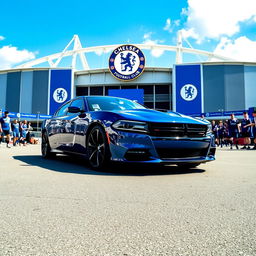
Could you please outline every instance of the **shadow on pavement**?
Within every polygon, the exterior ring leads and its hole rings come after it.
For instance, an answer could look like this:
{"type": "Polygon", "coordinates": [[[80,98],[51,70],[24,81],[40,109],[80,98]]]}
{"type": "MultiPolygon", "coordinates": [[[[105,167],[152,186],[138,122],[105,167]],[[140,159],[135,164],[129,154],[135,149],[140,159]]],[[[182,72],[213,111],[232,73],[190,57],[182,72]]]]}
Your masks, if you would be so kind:
{"type": "Polygon", "coordinates": [[[23,156],[13,156],[14,159],[23,162],[19,166],[36,166],[52,171],[66,173],[83,174],[98,175],[133,176],[159,175],[176,175],[194,173],[202,173],[206,171],[200,168],[186,169],[178,168],[177,166],[157,165],[133,164],[124,164],[112,163],[108,168],[97,171],[90,169],[90,168],[85,158],[74,156],[59,155],[53,159],[44,159],[39,155],[31,155],[27,156],[21,155],[23,156]]]}

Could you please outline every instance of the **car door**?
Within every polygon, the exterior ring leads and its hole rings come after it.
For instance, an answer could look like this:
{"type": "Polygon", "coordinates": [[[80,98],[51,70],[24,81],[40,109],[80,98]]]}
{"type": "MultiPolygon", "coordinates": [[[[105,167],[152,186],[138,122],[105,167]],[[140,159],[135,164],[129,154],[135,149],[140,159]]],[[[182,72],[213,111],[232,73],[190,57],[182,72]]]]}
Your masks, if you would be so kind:
{"type": "Polygon", "coordinates": [[[70,139],[69,143],[70,147],[69,150],[76,153],[84,154],[85,152],[85,133],[89,124],[89,120],[88,118],[87,111],[83,97],[78,98],[74,99],[70,105],[70,107],[75,107],[81,110],[77,113],[70,113],[68,112],[69,119],[69,123],[68,125],[73,132],[73,133],[72,137],[68,138],[70,139]]]}
{"type": "Polygon", "coordinates": [[[70,101],[69,101],[59,108],[59,109],[54,115],[47,125],[48,129],[49,142],[52,149],[61,149],[60,146],[62,145],[63,135],[63,129],[64,129],[63,125],[65,122],[65,120],[67,117],[68,108],[70,104],[70,101]]]}

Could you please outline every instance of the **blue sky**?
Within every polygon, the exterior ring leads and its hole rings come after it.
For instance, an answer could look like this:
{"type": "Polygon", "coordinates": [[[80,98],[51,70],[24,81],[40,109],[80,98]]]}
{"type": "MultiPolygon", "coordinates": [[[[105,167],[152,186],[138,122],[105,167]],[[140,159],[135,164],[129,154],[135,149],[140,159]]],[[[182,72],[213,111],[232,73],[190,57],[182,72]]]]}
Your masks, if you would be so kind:
{"type": "MultiPolygon", "coordinates": [[[[237,1],[231,0],[181,0],[139,1],[135,2],[129,1],[84,1],[80,0],[68,1],[51,1],[47,0],[41,1],[29,0],[23,1],[17,0],[13,1],[2,1],[0,13],[0,69],[12,67],[26,61],[62,51],[74,34],[78,34],[84,47],[90,46],[116,44],[135,43],[176,45],[177,30],[182,30],[183,37],[196,49],[211,51],[239,60],[256,61],[256,0],[250,0],[237,1]]],[[[174,60],[174,53],[148,52],[147,57],[150,66],[171,66],[174,60]]],[[[107,66],[106,57],[90,54],[88,58],[89,64],[93,67],[107,66]]],[[[184,61],[200,60],[194,56],[184,56],[184,61]]],[[[188,46],[184,40],[184,46],[188,46]]]]}

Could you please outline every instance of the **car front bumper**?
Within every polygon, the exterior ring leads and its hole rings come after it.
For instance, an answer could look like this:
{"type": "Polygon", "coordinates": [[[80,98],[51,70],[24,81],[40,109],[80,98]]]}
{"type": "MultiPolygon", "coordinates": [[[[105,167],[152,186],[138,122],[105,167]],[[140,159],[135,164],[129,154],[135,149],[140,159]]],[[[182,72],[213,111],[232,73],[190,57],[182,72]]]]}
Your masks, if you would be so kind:
{"type": "Polygon", "coordinates": [[[113,161],[140,163],[159,163],[168,164],[191,163],[203,163],[215,160],[215,154],[216,148],[214,143],[214,139],[212,135],[198,138],[184,137],[153,137],[146,134],[130,133],[132,132],[114,131],[109,132],[110,143],[111,159],[113,161]]]}

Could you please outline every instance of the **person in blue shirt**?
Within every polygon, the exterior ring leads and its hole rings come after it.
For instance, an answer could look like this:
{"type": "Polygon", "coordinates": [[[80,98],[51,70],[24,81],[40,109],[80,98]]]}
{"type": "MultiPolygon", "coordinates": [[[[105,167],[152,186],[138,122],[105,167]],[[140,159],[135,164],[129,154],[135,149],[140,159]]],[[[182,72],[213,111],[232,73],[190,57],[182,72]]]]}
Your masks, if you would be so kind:
{"type": "Polygon", "coordinates": [[[251,140],[250,138],[251,134],[251,130],[250,123],[251,125],[251,120],[250,120],[247,112],[244,112],[243,115],[244,117],[241,122],[241,128],[242,136],[244,139],[244,146],[240,149],[250,149],[251,140]]]}
{"type": "Polygon", "coordinates": [[[252,115],[253,115],[253,118],[251,123],[246,125],[245,128],[248,127],[252,127],[252,131],[254,139],[254,148],[253,146],[252,150],[256,150],[256,111],[254,111],[252,115]]]}
{"type": "Polygon", "coordinates": [[[5,110],[4,115],[1,119],[0,117],[0,143],[1,143],[5,135],[6,137],[6,145],[9,149],[10,148],[10,144],[9,146],[10,141],[11,125],[11,121],[9,116],[9,112],[5,110]]]}
{"type": "Polygon", "coordinates": [[[236,119],[234,114],[231,114],[231,118],[228,121],[228,131],[231,145],[230,149],[233,149],[233,144],[235,144],[237,149],[239,149],[238,145],[239,129],[239,121],[236,119]]]}
{"type": "Polygon", "coordinates": [[[28,131],[28,125],[27,120],[24,120],[24,121],[21,127],[22,131],[22,137],[26,139],[26,138],[28,131]]]}
{"type": "Polygon", "coordinates": [[[19,140],[20,135],[19,128],[19,124],[17,120],[14,120],[13,124],[12,122],[13,137],[13,146],[17,146],[16,145],[19,140]]]}

